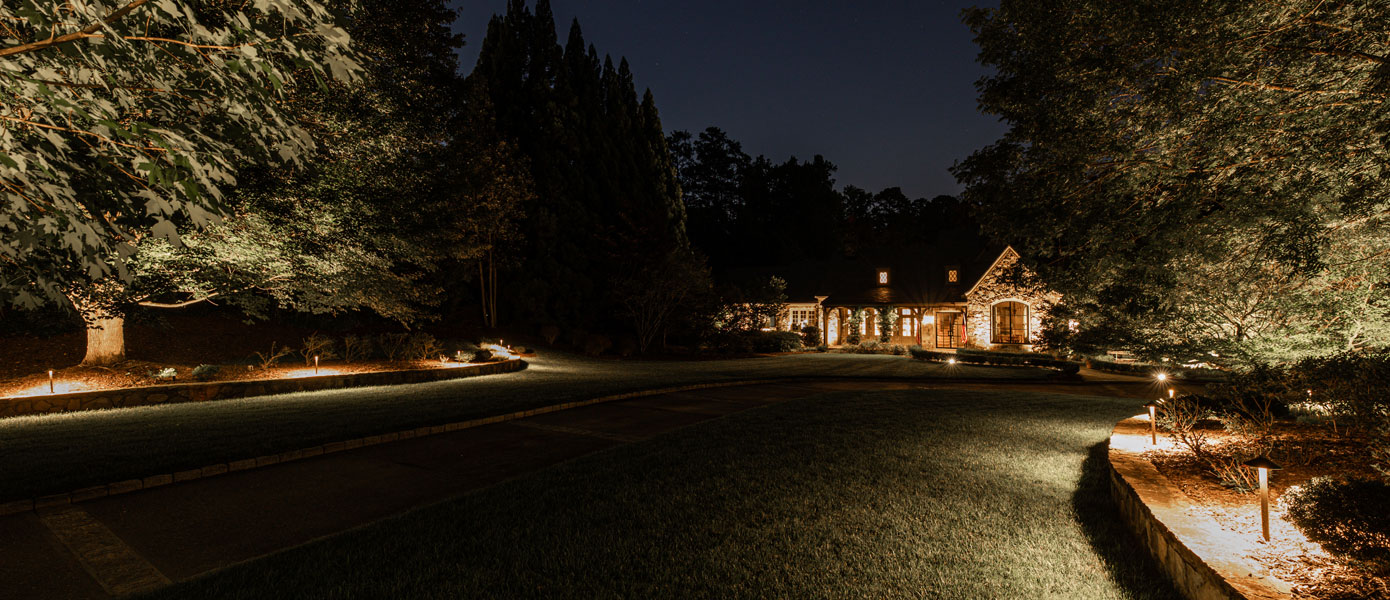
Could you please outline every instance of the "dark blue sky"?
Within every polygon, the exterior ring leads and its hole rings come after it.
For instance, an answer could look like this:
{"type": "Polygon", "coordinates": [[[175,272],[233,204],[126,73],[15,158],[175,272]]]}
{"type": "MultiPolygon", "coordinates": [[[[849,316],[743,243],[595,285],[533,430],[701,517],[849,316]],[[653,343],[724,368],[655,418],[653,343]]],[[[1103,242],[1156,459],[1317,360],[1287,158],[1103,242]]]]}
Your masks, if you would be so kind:
{"type": "MultiPolygon", "coordinates": [[[[572,18],[578,17],[587,40],[604,53],[629,58],[639,89],[651,87],[667,130],[719,127],[744,145],[745,152],[781,161],[793,155],[806,160],[819,153],[839,166],[837,182],[874,190],[899,185],[911,197],[958,193],[959,187],[946,169],[973,151],[998,139],[1005,127],[976,110],[973,82],[986,72],[974,60],[976,52],[969,30],[959,21],[960,10],[977,2],[920,0],[695,0],[551,0],[563,42],[572,18]]],[[[504,12],[507,0],[452,0],[461,12],[455,28],[466,35],[467,45],[461,54],[463,68],[471,71],[491,14],[504,12]]]]}

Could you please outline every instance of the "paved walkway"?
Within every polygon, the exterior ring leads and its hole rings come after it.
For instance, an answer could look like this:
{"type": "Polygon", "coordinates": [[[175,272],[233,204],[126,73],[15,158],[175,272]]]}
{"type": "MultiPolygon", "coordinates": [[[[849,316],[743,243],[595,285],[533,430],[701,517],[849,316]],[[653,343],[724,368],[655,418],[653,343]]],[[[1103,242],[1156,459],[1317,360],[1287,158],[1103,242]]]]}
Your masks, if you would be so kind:
{"type": "Polygon", "coordinates": [[[745,410],[831,391],[952,388],[1012,390],[1148,398],[1154,389],[1146,380],[1118,380],[1088,383],[1046,382],[995,383],[843,380],[715,388],[634,398],[421,438],[412,439],[105,498],[0,519],[0,598],[114,598],[142,592],[395,515],[416,507],[437,502],[582,455],[745,410]]]}

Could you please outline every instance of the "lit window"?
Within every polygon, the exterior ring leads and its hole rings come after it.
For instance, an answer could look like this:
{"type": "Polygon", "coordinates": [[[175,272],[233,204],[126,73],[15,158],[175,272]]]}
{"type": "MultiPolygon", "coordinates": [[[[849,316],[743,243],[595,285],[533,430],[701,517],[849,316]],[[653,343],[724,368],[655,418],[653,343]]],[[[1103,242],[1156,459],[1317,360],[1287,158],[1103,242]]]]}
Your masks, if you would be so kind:
{"type": "Polygon", "coordinates": [[[878,270],[878,283],[881,285],[887,285],[889,281],[889,275],[887,270],[878,270]]]}
{"type": "Polygon", "coordinates": [[[948,269],[947,274],[947,279],[948,283],[958,283],[958,269],[948,269]]]}
{"type": "Polygon", "coordinates": [[[1000,344],[1027,344],[1027,306],[1023,303],[1012,301],[1007,301],[994,306],[993,325],[993,343],[1000,344]]]}

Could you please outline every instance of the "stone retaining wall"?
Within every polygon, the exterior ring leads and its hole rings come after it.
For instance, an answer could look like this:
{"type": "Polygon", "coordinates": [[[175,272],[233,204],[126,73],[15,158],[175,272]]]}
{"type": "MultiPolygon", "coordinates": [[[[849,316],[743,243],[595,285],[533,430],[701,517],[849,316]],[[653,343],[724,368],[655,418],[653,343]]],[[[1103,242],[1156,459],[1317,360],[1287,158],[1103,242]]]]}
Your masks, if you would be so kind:
{"type": "Polygon", "coordinates": [[[1147,414],[1120,421],[1112,433],[1109,451],[1111,491],[1127,524],[1184,596],[1191,600],[1280,600],[1293,598],[1288,585],[1262,574],[1258,566],[1242,558],[1242,549],[1255,541],[1232,538],[1210,517],[1191,512],[1192,501],[1141,454],[1151,444],[1147,414]]]}
{"type": "Polygon", "coordinates": [[[462,378],[518,371],[525,367],[525,361],[514,359],[505,361],[460,367],[316,376],[297,378],[177,384],[21,397],[0,398],[0,418],[27,415],[206,401],[331,389],[416,383],[462,378]]]}

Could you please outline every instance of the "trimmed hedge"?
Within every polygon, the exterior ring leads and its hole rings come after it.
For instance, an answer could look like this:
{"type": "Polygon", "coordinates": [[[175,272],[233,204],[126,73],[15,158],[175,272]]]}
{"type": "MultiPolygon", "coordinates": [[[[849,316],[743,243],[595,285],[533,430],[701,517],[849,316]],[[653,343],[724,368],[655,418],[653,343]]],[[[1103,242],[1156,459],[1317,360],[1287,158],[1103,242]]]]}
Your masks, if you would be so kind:
{"type": "Polygon", "coordinates": [[[988,365],[1019,366],[1032,366],[1056,369],[1067,375],[1078,373],[1081,366],[1080,363],[1056,359],[1046,355],[1005,352],[992,352],[976,350],[966,351],[962,350],[952,353],[928,350],[916,345],[908,349],[913,358],[921,360],[945,361],[954,358],[958,363],[988,365]]]}
{"type": "Polygon", "coordinates": [[[1167,373],[1173,378],[1191,381],[1225,381],[1229,377],[1227,373],[1212,369],[1196,369],[1141,363],[1121,363],[1092,359],[1090,363],[1090,368],[1101,371],[1126,374],[1133,374],[1145,376],[1152,376],[1159,371],[1167,373]]]}

